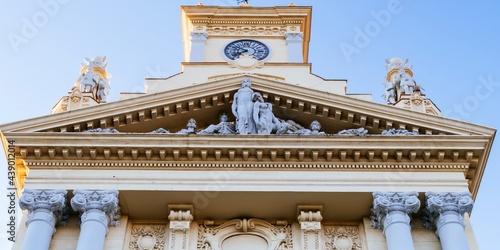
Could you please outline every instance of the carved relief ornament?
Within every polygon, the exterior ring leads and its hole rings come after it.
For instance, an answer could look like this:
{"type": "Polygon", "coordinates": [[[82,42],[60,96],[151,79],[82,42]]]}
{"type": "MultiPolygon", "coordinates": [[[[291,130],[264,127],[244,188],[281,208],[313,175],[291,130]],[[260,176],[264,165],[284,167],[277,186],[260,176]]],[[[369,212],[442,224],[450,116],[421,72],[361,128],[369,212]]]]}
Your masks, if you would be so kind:
{"type": "Polygon", "coordinates": [[[251,219],[236,219],[228,221],[218,226],[214,226],[214,221],[205,221],[205,223],[199,226],[197,249],[212,250],[222,250],[222,245],[225,240],[231,237],[241,235],[252,235],[260,237],[267,241],[269,250],[273,250],[277,249],[284,250],[293,250],[292,231],[291,226],[285,221],[278,221],[275,225],[263,220],[253,218],[251,219]]]}

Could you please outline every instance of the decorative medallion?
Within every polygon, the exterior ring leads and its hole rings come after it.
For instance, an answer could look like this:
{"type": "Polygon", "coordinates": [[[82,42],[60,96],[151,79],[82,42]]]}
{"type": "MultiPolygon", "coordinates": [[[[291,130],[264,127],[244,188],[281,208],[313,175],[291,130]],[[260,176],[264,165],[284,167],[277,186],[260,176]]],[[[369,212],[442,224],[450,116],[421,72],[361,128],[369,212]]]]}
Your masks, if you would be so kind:
{"type": "Polygon", "coordinates": [[[131,233],[131,239],[129,243],[129,249],[136,250],[157,250],[164,249],[165,241],[166,225],[133,225],[131,233]]]}
{"type": "Polygon", "coordinates": [[[324,232],[327,239],[326,242],[326,250],[362,250],[361,242],[359,238],[359,230],[358,226],[324,226],[324,232]]]}

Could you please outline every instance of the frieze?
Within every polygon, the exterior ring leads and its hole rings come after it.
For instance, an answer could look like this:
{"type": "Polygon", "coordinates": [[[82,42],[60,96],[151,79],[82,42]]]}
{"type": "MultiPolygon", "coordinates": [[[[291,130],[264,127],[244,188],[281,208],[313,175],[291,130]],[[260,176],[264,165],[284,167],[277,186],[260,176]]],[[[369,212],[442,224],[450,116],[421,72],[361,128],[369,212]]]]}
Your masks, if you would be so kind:
{"type": "Polygon", "coordinates": [[[206,28],[206,32],[211,36],[215,36],[220,35],[220,36],[233,35],[238,35],[243,36],[241,35],[252,36],[264,35],[279,36],[284,36],[287,31],[286,27],[283,26],[281,27],[266,25],[238,26],[240,25],[220,25],[218,26],[210,26],[206,28]]]}

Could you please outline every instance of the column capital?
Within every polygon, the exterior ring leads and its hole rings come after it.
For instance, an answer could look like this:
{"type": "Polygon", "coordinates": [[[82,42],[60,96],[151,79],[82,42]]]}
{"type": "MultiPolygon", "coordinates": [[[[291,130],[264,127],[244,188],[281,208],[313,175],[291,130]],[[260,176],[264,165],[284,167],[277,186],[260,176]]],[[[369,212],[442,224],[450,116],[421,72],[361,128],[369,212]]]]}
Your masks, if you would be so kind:
{"type": "Polygon", "coordinates": [[[459,216],[459,223],[464,227],[465,227],[463,215],[466,212],[470,213],[473,207],[474,203],[469,192],[427,192],[425,196],[426,196],[426,205],[424,209],[424,213],[422,217],[423,221],[424,227],[430,229],[437,229],[451,221],[447,220],[455,220],[453,217],[441,216],[442,215],[454,213],[459,216]]]}
{"type": "MultiPolygon", "coordinates": [[[[86,220],[88,213],[93,210],[98,210],[104,213],[108,218],[106,218],[112,226],[117,226],[119,222],[120,214],[119,212],[120,208],[118,205],[118,190],[74,190],[73,192],[74,196],[71,200],[72,209],[83,214],[81,218],[82,224],[86,220]]],[[[104,222],[104,217],[102,221],[104,222]]]]}
{"type": "MultiPolygon", "coordinates": [[[[407,214],[414,213],[418,212],[420,205],[420,201],[418,198],[418,192],[374,192],[373,195],[374,200],[373,202],[373,206],[371,210],[372,214],[371,218],[372,220],[372,227],[377,228],[384,229],[384,227],[387,227],[386,223],[390,223],[390,220],[386,222],[386,217],[389,213],[393,212],[397,212],[407,214]]],[[[411,217],[407,216],[407,222],[409,226],[410,218],[411,217]]]]}
{"type": "Polygon", "coordinates": [[[287,42],[302,42],[303,40],[303,33],[301,32],[287,32],[289,33],[285,33],[285,38],[287,42]]]}
{"type": "Polygon", "coordinates": [[[28,219],[25,225],[29,225],[32,221],[37,220],[43,220],[50,223],[53,227],[57,220],[61,224],[65,224],[67,219],[67,215],[65,215],[66,199],[67,190],[54,190],[32,189],[25,189],[22,196],[19,200],[20,208],[29,212],[28,219]],[[43,211],[46,213],[52,213],[53,216],[36,216],[37,212],[40,212],[43,211]]]}
{"type": "Polygon", "coordinates": [[[193,41],[198,42],[202,42],[206,41],[208,37],[208,33],[206,32],[190,32],[190,40],[193,41]]]}

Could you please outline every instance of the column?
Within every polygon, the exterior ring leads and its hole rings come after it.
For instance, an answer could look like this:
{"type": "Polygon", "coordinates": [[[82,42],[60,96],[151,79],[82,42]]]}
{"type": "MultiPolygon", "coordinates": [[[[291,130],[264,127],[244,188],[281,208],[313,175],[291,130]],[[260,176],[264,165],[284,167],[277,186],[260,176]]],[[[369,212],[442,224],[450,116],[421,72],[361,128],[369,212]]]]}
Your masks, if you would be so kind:
{"type": "Polygon", "coordinates": [[[388,250],[397,250],[402,249],[409,250],[413,250],[414,248],[413,240],[411,234],[411,220],[410,213],[416,213],[420,206],[420,202],[417,192],[374,192],[373,195],[374,200],[372,210],[372,227],[382,229],[387,241],[388,250]]]}
{"type": "Polygon", "coordinates": [[[465,233],[464,212],[470,213],[474,203],[471,197],[471,194],[467,192],[461,193],[448,193],[444,192],[440,193],[436,192],[426,192],[426,205],[424,209],[423,222],[425,228],[436,230],[436,234],[440,239],[442,250],[468,250],[469,248],[465,233]]]}
{"type": "Polygon", "coordinates": [[[191,32],[190,35],[191,46],[190,53],[190,62],[202,62],[205,60],[204,57],[205,46],[208,35],[208,33],[204,32],[191,32]]]}
{"type": "Polygon", "coordinates": [[[108,225],[117,226],[120,218],[118,202],[118,190],[74,190],[74,196],[71,200],[71,205],[73,209],[81,214],[80,223],[80,233],[77,246],[77,250],[96,250],[103,249],[105,238],[108,232],[108,225]]]}
{"type": "Polygon", "coordinates": [[[169,244],[168,249],[175,250],[185,250],[189,249],[189,233],[191,221],[194,220],[190,210],[175,210],[171,210],[168,218],[170,222],[169,229],[170,227],[169,244]]]}
{"type": "Polygon", "coordinates": [[[320,233],[321,229],[321,223],[322,219],[321,211],[317,210],[316,211],[310,210],[309,211],[305,210],[299,210],[299,215],[297,219],[300,224],[301,231],[302,245],[301,249],[308,250],[320,250],[322,245],[320,233]]]}
{"type": "Polygon", "coordinates": [[[62,216],[66,206],[66,190],[45,190],[25,189],[21,198],[20,199],[20,208],[24,210],[28,210],[28,219],[26,223],[28,227],[26,235],[24,240],[22,249],[27,250],[44,250],[49,249],[51,238],[56,231],[55,226],[57,222],[64,224],[68,216],[62,216]]]}
{"type": "Polygon", "coordinates": [[[288,48],[288,62],[297,63],[302,63],[304,62],[303,53],[303,33],[298,32],[296,33],[286,33],[285,36],[286,41],[288,48]]]}

